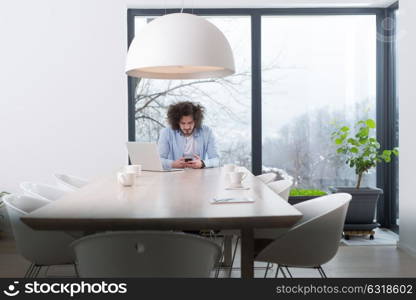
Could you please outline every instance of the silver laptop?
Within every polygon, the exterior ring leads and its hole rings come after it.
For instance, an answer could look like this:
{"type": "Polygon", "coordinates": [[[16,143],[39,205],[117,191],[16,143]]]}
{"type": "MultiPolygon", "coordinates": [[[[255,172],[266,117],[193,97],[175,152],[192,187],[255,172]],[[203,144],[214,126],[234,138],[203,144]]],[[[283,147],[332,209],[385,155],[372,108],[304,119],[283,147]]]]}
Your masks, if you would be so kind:
{"type": "Polygon", "coordinates": [[[142,166],[142,170],[147,171],[169,172],[174,171],[183,171],[183,169],[163,169],[163,168],[159,153],[156,143],[134,142],[128,142],[126,143],[130,160],[132,164],[139,164],[142,166]]]}

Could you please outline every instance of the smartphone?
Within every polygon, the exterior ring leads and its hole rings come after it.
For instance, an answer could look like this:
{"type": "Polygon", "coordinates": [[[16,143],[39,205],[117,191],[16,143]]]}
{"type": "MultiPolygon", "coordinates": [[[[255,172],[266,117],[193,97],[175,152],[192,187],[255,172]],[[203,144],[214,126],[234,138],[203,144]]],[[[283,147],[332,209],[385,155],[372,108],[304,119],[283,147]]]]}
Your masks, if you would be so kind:
{"type": "Polygon", "coordinates": [[[193,158],[185,158],[185,162],[188,162],[193,160],[193,158]]]}

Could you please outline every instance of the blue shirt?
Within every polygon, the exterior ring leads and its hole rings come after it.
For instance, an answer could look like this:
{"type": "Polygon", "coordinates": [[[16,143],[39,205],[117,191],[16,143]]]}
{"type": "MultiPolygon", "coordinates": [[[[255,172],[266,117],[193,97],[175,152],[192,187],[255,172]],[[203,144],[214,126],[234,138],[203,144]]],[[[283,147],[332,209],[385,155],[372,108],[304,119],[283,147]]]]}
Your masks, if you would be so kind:
{"type": "MultiPolygon", "coordinates": [[[[173,128],[168,127],[161,130],[158,146],[163,168],[168,169],[172,168],[172,162],[183,157],[185,144],[185,137],[181,131],[171,129],[173,128]]],[[[219,157],[216,146],[215,138],[211,129],[207,126],[203,126],[200,128],[194,130],[193,135],[195,143],[195,154],[199,156],[204,162],[206,167],[219,167],[219,157]]]]}

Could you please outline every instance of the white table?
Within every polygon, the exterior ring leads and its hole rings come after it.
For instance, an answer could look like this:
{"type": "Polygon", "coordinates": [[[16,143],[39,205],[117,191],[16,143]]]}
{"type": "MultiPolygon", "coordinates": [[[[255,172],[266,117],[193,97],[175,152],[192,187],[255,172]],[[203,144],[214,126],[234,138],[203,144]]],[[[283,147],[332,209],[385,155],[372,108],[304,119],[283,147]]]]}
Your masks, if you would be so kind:
{"type": "Polygon", "coordinates": [[[262,182],[249,172],[244,184],[250,190],[225,190],[227,182],[225,173],[219,168],[197,170],[189,169],[179,172],[143,172],[137,185],[133,187],[123,187],[118,184],[115,175],[98,178],[78,191],[68,193],[64,197],[37,210],[22,218],[23,222],[35,229],[44,230],[57,230],[94,232],[108,230],[189,230],[212,229],[241,229],[242,245],[241,265],[243,278],[253,278],[254,251],[253,228],[289,227],[301,218],[302,214],[277,195],[262,182]],[[215,197],[240,197],[242,196],[252,197],[256,201],[252,203],[213,204],[210,201],[215,197]]]}

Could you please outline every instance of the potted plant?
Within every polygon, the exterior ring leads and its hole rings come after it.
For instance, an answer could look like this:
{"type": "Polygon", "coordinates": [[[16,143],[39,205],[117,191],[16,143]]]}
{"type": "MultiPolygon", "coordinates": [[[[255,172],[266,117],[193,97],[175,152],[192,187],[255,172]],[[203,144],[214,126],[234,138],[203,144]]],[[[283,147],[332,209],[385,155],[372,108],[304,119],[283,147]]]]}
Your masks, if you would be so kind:
{"type": "Polygon", "coordinates": [[[322,191],[323,190],[311,189],[303,189],[293,188],[295,189],[291,189],[288,201],[291,205],[294,205],[307,200],[313,199],[320,196],[326,195],[326,192],[322,191]]]}
{"type": "Polygon", "coordinates": [[[352,195],[352,199],[349,205],[344,228],[345,231],[369,232],[371,240],[374,234],[373,229],[379,226],[374,220],[379,195],[383,193],[381,189],[373,187],[361,187],[361,183],[364,175],[378,164],[382,162],[390,163],[392,155],[398,156],[398,149],[386,150],[380,150],[380,145],[375,136],[376,123],[372,119],[357,121],[355,133],[347,126],[338,127],[332,134],[332,138],[337,147],[337,153],[346,157],[345,161],[348,166],[355,169],[357,180],[355,187],[330,187],[330,192],[345,192],[352,195]]]}

